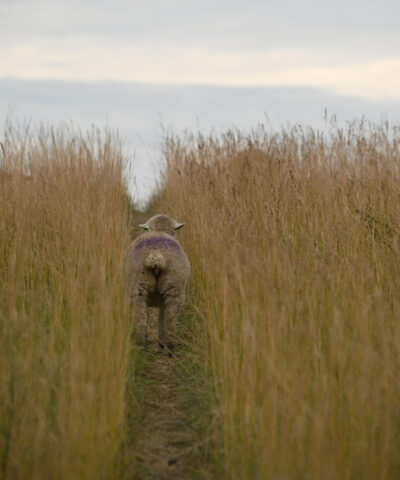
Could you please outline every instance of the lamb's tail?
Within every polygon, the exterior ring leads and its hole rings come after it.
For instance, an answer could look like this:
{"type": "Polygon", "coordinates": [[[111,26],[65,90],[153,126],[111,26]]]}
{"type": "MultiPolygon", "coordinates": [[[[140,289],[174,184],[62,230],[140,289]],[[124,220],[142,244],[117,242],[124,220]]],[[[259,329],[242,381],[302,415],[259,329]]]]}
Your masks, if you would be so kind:
{"type": "Polygon", "coordinates": [[[145,266],[153,271],[155,275],[157,275],[166,268],[166,262],[165,258],[161,252],[156,250],[152,250],[147,256],[145,260],[145,266]]]}

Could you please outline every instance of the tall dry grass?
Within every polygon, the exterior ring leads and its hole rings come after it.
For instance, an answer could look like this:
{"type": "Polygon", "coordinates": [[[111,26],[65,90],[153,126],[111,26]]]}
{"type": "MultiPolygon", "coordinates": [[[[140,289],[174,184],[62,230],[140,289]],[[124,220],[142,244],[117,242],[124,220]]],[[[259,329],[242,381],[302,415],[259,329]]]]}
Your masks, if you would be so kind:
{"type": "Polygon", "coordinates": [[[209,341],[208,359],[215,387],[215,404],[211,406],[215,423],[216,461],[222,465],[227,479],[391,479],[400,477],[400,261],[400,134],[386,127],[351,124],[344,130],[333,126],[328,135],[296,127],[272,134],[261,127],[248,136],[233,130],[221,136],[168,138],[165,148],[168,164],[164,207],[188,225],[181,234],[193,267],[191,288],[209,341]]]}
{"type": "Polygon", "coordinates": [[[121,257],[128,240],[128,203],[121,178],[123,161],[118,141],[110,135],[102,136],[94,131],[86,135],[65,131],[41,131],[38,135],[18,134],[9,127],[2,142],[0,154],[0,465],[0,477],[6,479],[116,479],[121,474],[120,455],[124,434],[125,387],[128,362],[129,323],[120,268],[121,257]]]}

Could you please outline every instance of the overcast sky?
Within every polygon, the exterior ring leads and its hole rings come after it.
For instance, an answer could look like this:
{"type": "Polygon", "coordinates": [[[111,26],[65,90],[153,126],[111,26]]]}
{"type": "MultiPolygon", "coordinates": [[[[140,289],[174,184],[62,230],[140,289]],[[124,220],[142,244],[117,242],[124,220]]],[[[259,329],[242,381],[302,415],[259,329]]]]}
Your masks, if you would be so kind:
{"type": "Polygon", "coordinates": [[[375,121],[381,112],[398,121],[400,100],[400,0],[282,0],[276,1],[240,0],[169,0],[130,1],[126,0],[0,0],[0,77],[3,81],[0,93],[0,122],[4,120],[8,106],[12,105],[17,116],[46,121],[74,120],[78,124],[110,122],[127,131],[129,110],[136,134],[147,139],[149,131],[156,132],[162,119],[183,128],[183,120],[198,119],[208,127],[242,123],[248,125],[268,113],[272,119],[313,122],[310,111],[320,119],[328,103],[332,113],[346,113],[349,117],[371,115],[375,121]],[[151,84],[160,88],[143,92],[144,86],[151,84]],[[135,103],[123,103],[128,91],[135,103]],[[208,90],[196,88],[188,90],[190,86],[207,86],[208,90]],[[140,121],[144,117],[146,126],[141,132],[140,121]],[[234,90],[222,90],[228,87],[241,87],[234,90]],[[46,87],[52,94],[46,97],[46,87]],[[91,96],[87,90],[98,92],[91,96]],[[186,90],[175,90],[184,85],[186,90]],[[72,82],[69,89],[65,81],[72,82]],[[71,111],[71,94],[74,106],[71,111]]]}
{"type": "Polygon", "coordinates": [[[110,80],[161,83],[239,85],[278,85],[323,87],[335,92],[378,98],[387,97],[400,98],[400,2],[396,0],[290,0],[268,1],[156,0],[137,1],[119,0],[68,0],[0,0],[0,34],[1,50],[0,75],[28,78],[51,78],[81,80],[110,80]]]}

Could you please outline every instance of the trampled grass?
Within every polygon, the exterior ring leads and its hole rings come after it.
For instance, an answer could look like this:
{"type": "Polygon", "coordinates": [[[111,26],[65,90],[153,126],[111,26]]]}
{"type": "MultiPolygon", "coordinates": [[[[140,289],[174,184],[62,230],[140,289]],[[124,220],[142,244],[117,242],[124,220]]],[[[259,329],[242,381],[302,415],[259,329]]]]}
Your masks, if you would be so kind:
{"type": "Polygon", "coordinates": [[[43,131],[34,137],[28,134],[21,136],[9,129],[1,146],[0,161],[0,477],[4,479],[84,479],[119,478],[122,473],[121,446],[124,440],[125,392],[128,365],[130,324],[121,272],[122,254],[128,242],[128,203],[122,179],[123,160],[118,140],[109,135],[100,136],[95,132],[84,135],[66,131],[43,131]]]}
{"type": "Polygon", "coordinates": [[[166,176],[164,209],[188,224],[181,234],[193,267],[188,302],[195,304],[210,346],[204,362],[209,365],[213,382],[214,398],[205,408],[213,412],[215,459],[227,479],[391,479],[400,477],[400,321],[400,141],[399,132],[386,127],[351,124],[344,130],[334,127],[326,134],[296,127],[271,134],[261,127],[249,136],[233,130],[219,137],[190,136],[168,139],[164,148],[168,164],[166,176]]]}

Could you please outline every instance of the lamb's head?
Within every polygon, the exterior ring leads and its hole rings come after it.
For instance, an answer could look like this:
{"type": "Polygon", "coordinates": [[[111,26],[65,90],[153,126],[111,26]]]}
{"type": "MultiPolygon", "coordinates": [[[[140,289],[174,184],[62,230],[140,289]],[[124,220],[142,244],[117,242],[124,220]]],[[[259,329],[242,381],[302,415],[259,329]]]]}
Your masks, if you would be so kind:
{"type": "Polygon", "coordinates": [[[176,231],[181,228],[186,224],[182,223],[179,223],[170,217],[166,215],[157,215],[150,218],[146,223],[139,225],[142,228],[150,232],[163,232],[168,234],[176,238],[176,231]]]}

